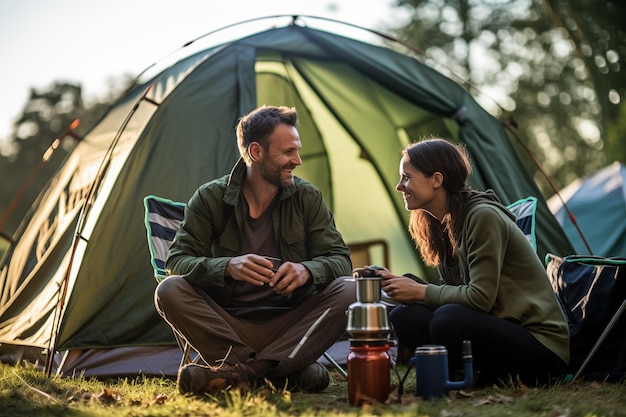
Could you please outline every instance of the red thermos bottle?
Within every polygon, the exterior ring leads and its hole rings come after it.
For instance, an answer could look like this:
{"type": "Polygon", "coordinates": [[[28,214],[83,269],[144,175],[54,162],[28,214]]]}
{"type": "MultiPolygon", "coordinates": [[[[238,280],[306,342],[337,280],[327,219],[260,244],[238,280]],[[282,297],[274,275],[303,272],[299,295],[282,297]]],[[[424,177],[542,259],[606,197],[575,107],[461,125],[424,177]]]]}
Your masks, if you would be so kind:
{"type": "Polygon", "coordinates": [[[348,384],[349,404],[356,405],[371,404],[377,402],[384,403],[387,399],[390,393],[390,358],[387,352],[390,346],[386,343],[382,344],[368,344],[364,342],[363,344],[352,344],[350,347],[350,352],[347,359],[348,377],[348,384]]]}

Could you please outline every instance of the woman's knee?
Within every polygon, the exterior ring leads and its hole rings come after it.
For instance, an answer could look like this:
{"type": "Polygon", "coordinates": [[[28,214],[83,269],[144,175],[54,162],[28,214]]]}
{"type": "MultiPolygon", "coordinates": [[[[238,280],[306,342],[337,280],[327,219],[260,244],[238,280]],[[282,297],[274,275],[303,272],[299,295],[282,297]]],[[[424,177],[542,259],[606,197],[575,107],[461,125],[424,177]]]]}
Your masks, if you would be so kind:
{"type": "Polygon", "coordinates": [[[445,304],[436,309],[433,313],[432,322],[439,323],[443,325],[453,325],[462,321],[464,317],[468,317],[468,315],[472,315],[474,310],[468,307],[464,306],[460,304],[445,304]]]}
{"type": "Polygon", "coordinates": [[[427,328],[431,317],[432,311],[428,308],[422,305],[405,305],[401,304],[394,307],[389,313],[389,320],[392,324],[398,334],[403,334],[409,332],[413,332],[417,329],[427,328]]]}
{"type": "Polygon", "coordinates": [[[447,304],[437,308],[434,312],[430,324],[429,331],[434,340],[442,344],[450,339],[455,340],[469,331],[473,324],[481,319],[477,316],[481,314],[475,310],[463,305],[457,304],[447,304]]]}
{"type": "Polygon", "coordinates": [[[407,310],[406,306],[402,305],[397,305],[390,311],[388,317],[390,322],[394,323],[394,325],[397,321],[398,323],[402,322],[406,319],[407,315],[407,310]]]}

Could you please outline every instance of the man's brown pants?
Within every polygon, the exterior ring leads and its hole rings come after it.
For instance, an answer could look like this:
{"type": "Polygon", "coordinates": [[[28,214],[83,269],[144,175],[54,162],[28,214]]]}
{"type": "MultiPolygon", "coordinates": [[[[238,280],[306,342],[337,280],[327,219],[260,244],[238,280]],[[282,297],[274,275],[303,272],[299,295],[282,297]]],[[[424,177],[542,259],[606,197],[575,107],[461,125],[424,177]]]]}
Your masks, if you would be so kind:
{"type": "Polygon", "coordinates": [[[208,365],[217,365],[223,361],[232,364],[266,360],[277,364],[265,375],[270,378],[287,376],[313,363],[347,331],[347,311],[350,304],[356,301],[356,290],[353,280],[348,277],[340,277],[331,282],[326,288],[315,294],[293,309],[272,318],[238,318],[228,313],[202,290],[190,284],[182,276],[171,276],[160,282],[155,293],[155,303],[157,310],[177,334],[183,337],[200,355],[208,365]]]}

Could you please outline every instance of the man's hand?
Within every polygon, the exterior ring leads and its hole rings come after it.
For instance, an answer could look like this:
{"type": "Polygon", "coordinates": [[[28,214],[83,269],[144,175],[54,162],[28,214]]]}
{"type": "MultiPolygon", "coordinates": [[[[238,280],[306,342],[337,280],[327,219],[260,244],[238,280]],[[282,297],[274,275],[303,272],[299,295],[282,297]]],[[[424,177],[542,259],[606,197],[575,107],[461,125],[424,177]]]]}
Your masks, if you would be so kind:
{"type": "Polygon", "coordinates": [[[283,295],[288,295],[294,292],[298,288],[308,283],[312,278],[310,271],[303,265],[299,263],[285,262],[278,269],[270,279],[269,282],[270,287],[272,287],[276,293],[283,295]]]}
{"type": "Polygon", "coordinates": [[[273,265],[271,261],[261,256],[254,254],[247,254],[231,258],[226,269],[226,275],[231,277],[236,280],[240,281],[244,281],[258,286],[262,286],[269,282],[271,277],[276,274],[272,270],[273,265]]]}

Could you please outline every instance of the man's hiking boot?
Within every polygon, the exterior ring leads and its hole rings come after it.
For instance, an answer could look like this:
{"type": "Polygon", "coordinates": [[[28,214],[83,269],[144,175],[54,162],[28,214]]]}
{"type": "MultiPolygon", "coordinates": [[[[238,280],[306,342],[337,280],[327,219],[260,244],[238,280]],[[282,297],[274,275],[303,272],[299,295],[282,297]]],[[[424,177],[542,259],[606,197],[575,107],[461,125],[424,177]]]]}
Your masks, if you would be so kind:
{"type": "Polygon", "coordinates": [[[273,384],[279,388],[285,388],[294,392],[300,391],[313,393],[320,392],[327,388],[330,382],[329,373],[326,367],[319,363],[315,362],[300,370],[288,376],[285,384],[285,377],[281,381],[277,381],[273,384]]]}
{"type": "Polygon", "coordinates": [[[253,371],[246,364],[229,365],[225,363],[219,366],[211,367],[192,363],[186,365],[179,370],[177,384],[180,393],[185,394],[189,393],[197,395],[201,395],[206,393],[213,394],[217,393],[222,390],[229,388],[239,387],[243,385],[249,386],[250,382],[254,377],[253,371]]]}

